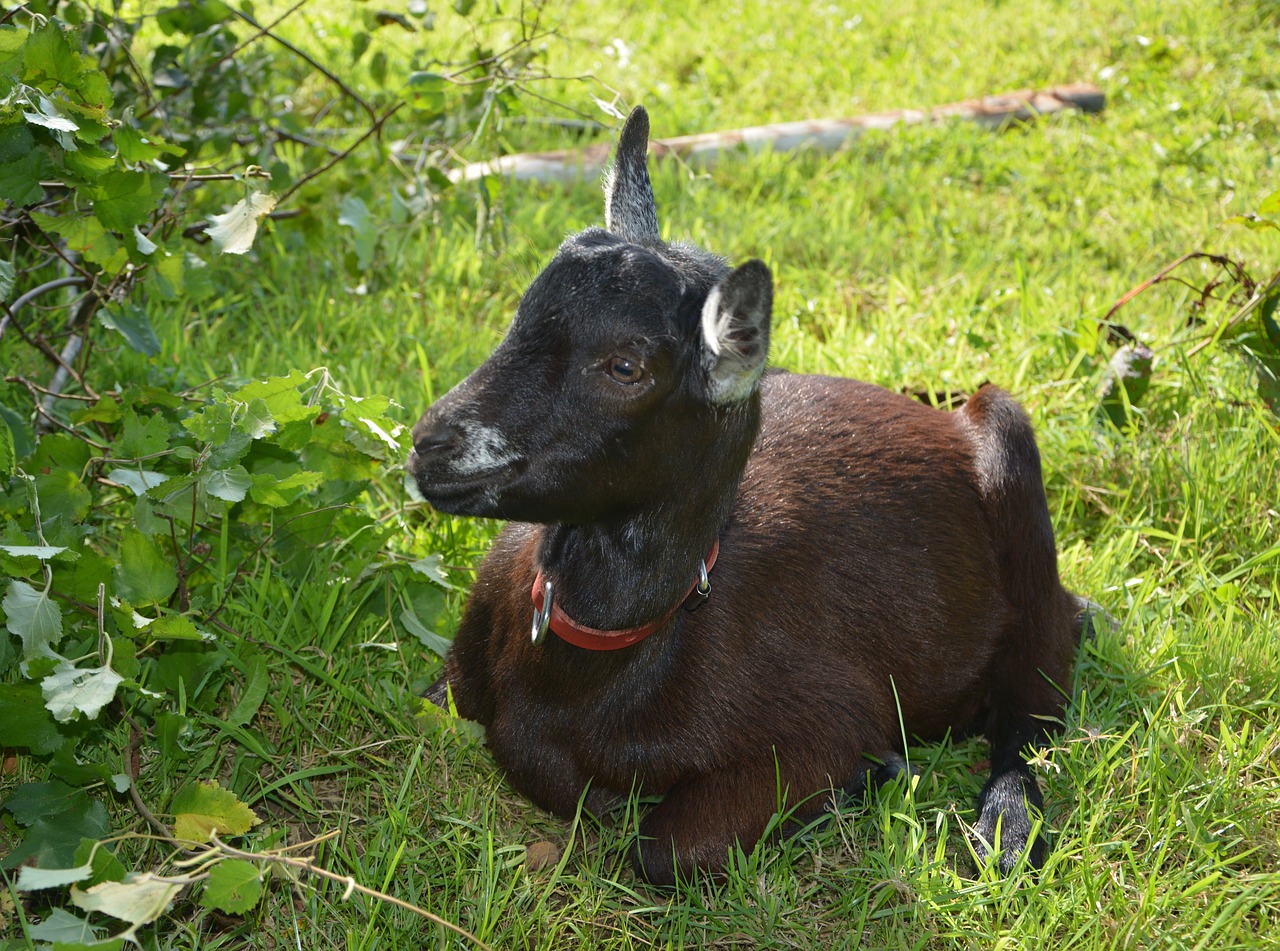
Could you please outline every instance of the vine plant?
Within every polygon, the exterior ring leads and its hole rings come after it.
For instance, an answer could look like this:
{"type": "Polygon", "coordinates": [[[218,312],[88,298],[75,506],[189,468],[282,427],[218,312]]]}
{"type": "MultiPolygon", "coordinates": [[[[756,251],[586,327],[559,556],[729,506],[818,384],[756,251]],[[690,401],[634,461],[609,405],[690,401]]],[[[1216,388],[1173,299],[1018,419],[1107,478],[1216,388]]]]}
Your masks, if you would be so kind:
{"type": "MultiPolygon", "coordinates": [[[[406,208],[422,212],[449,181],[436,167],[451,147],[489,127],[536,74],[536,21],[506,50],[475,49],[466,63],[443,67],[423,48],[404,75],[394,76],[376,31],[429,29],[426,5],[366,14],[340,71],[281,36],[280,23],[306,5],[300,0],[269,22],[250,3],[186,0],[144,15],[79,0],[35,0],[0,12],[0,340],[9,367],[0,397],[0,567],[4,572],[0,642],[0,781],[23,776],[0,808],[0,835],[18,844],[1,860],[0,935],[13,924],[27,940],[64,948],[117,948],[139,937],[180,900],[243,915],[260,900],[269,867],[336,877],[274,839],[248,851],[223,840],[251,833],[259,818],[218,782],[192,782],[153,811],[139,786],[139,766],[149,757],[186,757],[200,727],[194,712],[209,707],[222,684],[239,681],[238,700],[222,715],[233,729],[254,719],[270,688],[263,646],[241,636],[227,618],[243,580],[266,557],[303,576],[323,560],[326,540],[345,539],[342,570],[352,585],[376,585],[389,574],[443,582],[433,565],[396,563],[383,554],[386,532],[368,502],[372,485],[408,448],[388,400],[344,393],[324,368],[216,387],[151,362],[142,378],[102,385],[91,358],[103,335],[148,357],[161,350],[152,317],[157,300],[198,304],[218,293],[208,256],[249,252],[262,222],[303,213],[314,182],[362,151],[401,171],[406,208]],[[164,850],[159,872],[127,869],[115,846],[141,829],[164,850]],[[414,120],[398,137],[419,149],[417,161],[402,161],[384,135],[401,112],[414,120]],[[342,78],[359,67],[365,88],[342,78]]],[[[357,196],[348,196],[342,223],[356,229],[357,267],[367,267],[379,227],[357,196]]]]}

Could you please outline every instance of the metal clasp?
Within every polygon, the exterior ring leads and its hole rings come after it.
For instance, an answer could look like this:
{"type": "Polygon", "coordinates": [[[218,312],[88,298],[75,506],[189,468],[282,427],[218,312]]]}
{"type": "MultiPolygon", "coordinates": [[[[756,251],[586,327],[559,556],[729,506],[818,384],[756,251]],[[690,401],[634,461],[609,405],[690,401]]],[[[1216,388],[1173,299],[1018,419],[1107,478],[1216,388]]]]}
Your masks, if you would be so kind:
{"type": "Polygon", "coordinates": [[[705,560],[699,564],[699,578],[685,605],[686,610],[691,612],[696,610],[706,602],[711,592],[711,585],[705,560]]]}
{"type": "Polygon", "coordinates": [[[551,580],[547,580],[544,586],[542,607],[534,609],[531,631],[531,640],[534,645],[539,645],[545,638],[550,622],[553,603],[553,589],[551,580]]]}

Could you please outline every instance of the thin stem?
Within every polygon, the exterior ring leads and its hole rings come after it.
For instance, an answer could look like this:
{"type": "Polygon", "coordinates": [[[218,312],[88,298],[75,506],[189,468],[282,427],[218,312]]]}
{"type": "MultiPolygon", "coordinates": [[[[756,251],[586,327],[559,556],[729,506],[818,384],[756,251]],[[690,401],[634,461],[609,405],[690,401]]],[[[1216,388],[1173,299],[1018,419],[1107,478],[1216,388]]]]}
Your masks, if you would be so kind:
{"type": "Polygon", "coordinates": [[[374,108],[334,73],[304,51],[287,40],[261,25],[252,17],[233,6],[229,6],[225,8],[243,21],[259,31],[260,35],[268,37],[287,49],[323,75],[341,90],[343,94],[355,102],[376,122],[377,116],[374,108]]]}
{"type": "Polygon", "coordinates": [[[493,951],[487,944],[461,927],[429,911],[395,897],[360,884],[351,876],[344,876],[319,866],[312,859],[301,859],[280,855],[255,853],[236,849],[223,842],[213,833],[211,840],[215,847],[232,857],[253,861],[270,861],[308,872],[344,885],[343,899],[349,898],[353,892],[358,892],[419,915],[454,932],[487,951],[493,951]]]}
{"type": "Polygon", "coordinates": [[[331,158],[328,162],[299,179],[279,197],[278,204],[282,204],[304,185],[313,179],[323,174],[358,148],[368,139],[381,132],[383,125],[405,104],[401,101],[391,108],[379,118],[376,118],[374,124],[348,148],[331,158]]]}

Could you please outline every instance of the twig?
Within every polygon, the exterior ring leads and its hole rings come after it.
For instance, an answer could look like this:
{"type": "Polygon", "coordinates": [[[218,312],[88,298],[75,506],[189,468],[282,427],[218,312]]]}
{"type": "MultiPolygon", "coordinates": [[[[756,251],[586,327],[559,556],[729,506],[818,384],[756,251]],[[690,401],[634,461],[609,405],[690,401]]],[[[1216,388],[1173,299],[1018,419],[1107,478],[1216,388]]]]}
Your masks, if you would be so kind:
{"type": "Polygon", "coordinates": [[[380,133],[385,123],[404,105],[403,101],[393,106],[379,118],[375,119],[373,125],[350,146],[340,153],[332,157],[328,162],[299,179],[278,198],[278,204],[282,204],[299,189],[311,180],[326,172],[353,152],[367,140],[375,135],[380,133]]]}
{"type": "Polygon", "coordinates": [[[314,874],[346,886],[342,899],[347,899],[355,891],[419,915],[461,936],[486,951],[493,951],[487,944],[461,927],[433,913],[413,904],[360,884],[351,876],[344,876],[319,866],[311,859],[302,859],[276,854],[255,853],[234,848],[221,841],[215,833],[210,836],[212,844],[229,856],[257,862],[269,861],[314,874]]]}
{"type": "Polygon", "coordinates": [[[0,320],[0,339],[11,322],[17,328],[19,333],[30,346],[37,346],[34,340],[27,335],[23,326],[17,319],[16,315],[19,310],[33,300],[46,293],[60,288],[75,285],[83,285],[89,282],[88,278],[80,276],[71,276],[54,279],[37,286],[19,297],[11,304],[6,307],[6,312],[0,320]]]}
{"type": "Polygon", "coordinates": [[[1273,292],[1280,288],[1280,272],[1278,272],[1265,287],[1255,291],[1249,300],[1234,314],[1217,328],[1214,333],[1202,340],[1188,351],[1188,356],[1193,356],[1219,339],[1223,333],[1240,322],[1251,313],[1273,292]]]}
{"type": "Polygon", "coordinates": [[[377,114],[375,109],[333,72],[291,42],[263,27],[252,17],[233,6],[229,6],[225,8],[258,31],[263,36],[268,37],[286,48],[328,79],[341,90],[343,94],[355,102],[368,114],[371,119],[377,121],[377,114]]]}
{"type": "Polygon", "coordinates": [[[75,400],[85,402],[97,402],[97,398],[92,396],[77,394],[67,394],[50,390],[21,376],[9,376],[4,378],[4,382],[24,385],[28,390],[46,395],[51,395],[63,399],[75,400]]]}
{"type": "MultiPolygon", "coordinates": [[[[106,452],[109,447],[90,438],[83,433],[67,425],[59,420],[46,408],[37,392],[37,388],[35,384],[23,377],[5,377],[6,382],[17,383],[26,387],[32,396],[37,414],[53,426],[64,431],[100,451],[106,452]]],[[[96,403],[96,397],[92,398],[96,403]]]]}
{"type": "Polygon", "coordinates": [[[1200,258],[1206,258],[1225,268],[1232,263],[1229,259],[1222,256],[1197,251],[1186,253],[1159,271],[1157,274],[1129,290],[1113,305],[1102,319],[1102,324],[1110,324],[1113,316],[1126,304],[1135,297],[1152,286],[1165,280],[1171,272],[1189,260],[1200,258]]]}
{"type": "Polygon", "coordinates": [[[142,731],[138,724],[126,710],[124,714],[130,725],[130,741],[126,751],[126,774],[129,778],[129,792],[135,807],[147,822],[157,833],[159,837],[179,851],[187,850],[190,846],[183,843],[173,837],[166,826],[158,820],[142,800],[137,788],[137,780],[139,772],[140,748],[142,741],[142,731]]]}
{"type": "Polygon", "coordinates": [[[259,27],[255,33],[233,47],[212,64],[211,69],[215,69],[223,63],[229,61],[250,45],[265,36],[271,36],[269,32],[308,2],[308,0],[298,0],[293,5],[282,13],[265,27],[259,27]]]}

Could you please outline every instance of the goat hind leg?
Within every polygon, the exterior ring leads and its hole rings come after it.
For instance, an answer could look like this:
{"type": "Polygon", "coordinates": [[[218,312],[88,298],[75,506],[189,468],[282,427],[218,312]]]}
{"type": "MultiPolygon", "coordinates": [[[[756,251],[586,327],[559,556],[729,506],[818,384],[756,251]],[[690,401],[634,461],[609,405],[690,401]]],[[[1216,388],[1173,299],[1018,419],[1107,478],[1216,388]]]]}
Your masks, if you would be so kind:
{"type": "Polygon", "coordinates": [[[773,815],[799,803],[802,809],[814,807],[813,796],[830,785],[830,780],[801,783],[780,772],[772,757],[766,761],[694,776],[680,782],[643,818],[632,856],[637,872],[654,885],[670,885],[687,880],[697,871],[718,874],[724,869],[731,848],[738,845],[748,852],[763,836],[773,815]],[[783,802],[779,803],[779,788],[783,789],[783,802]]]}

